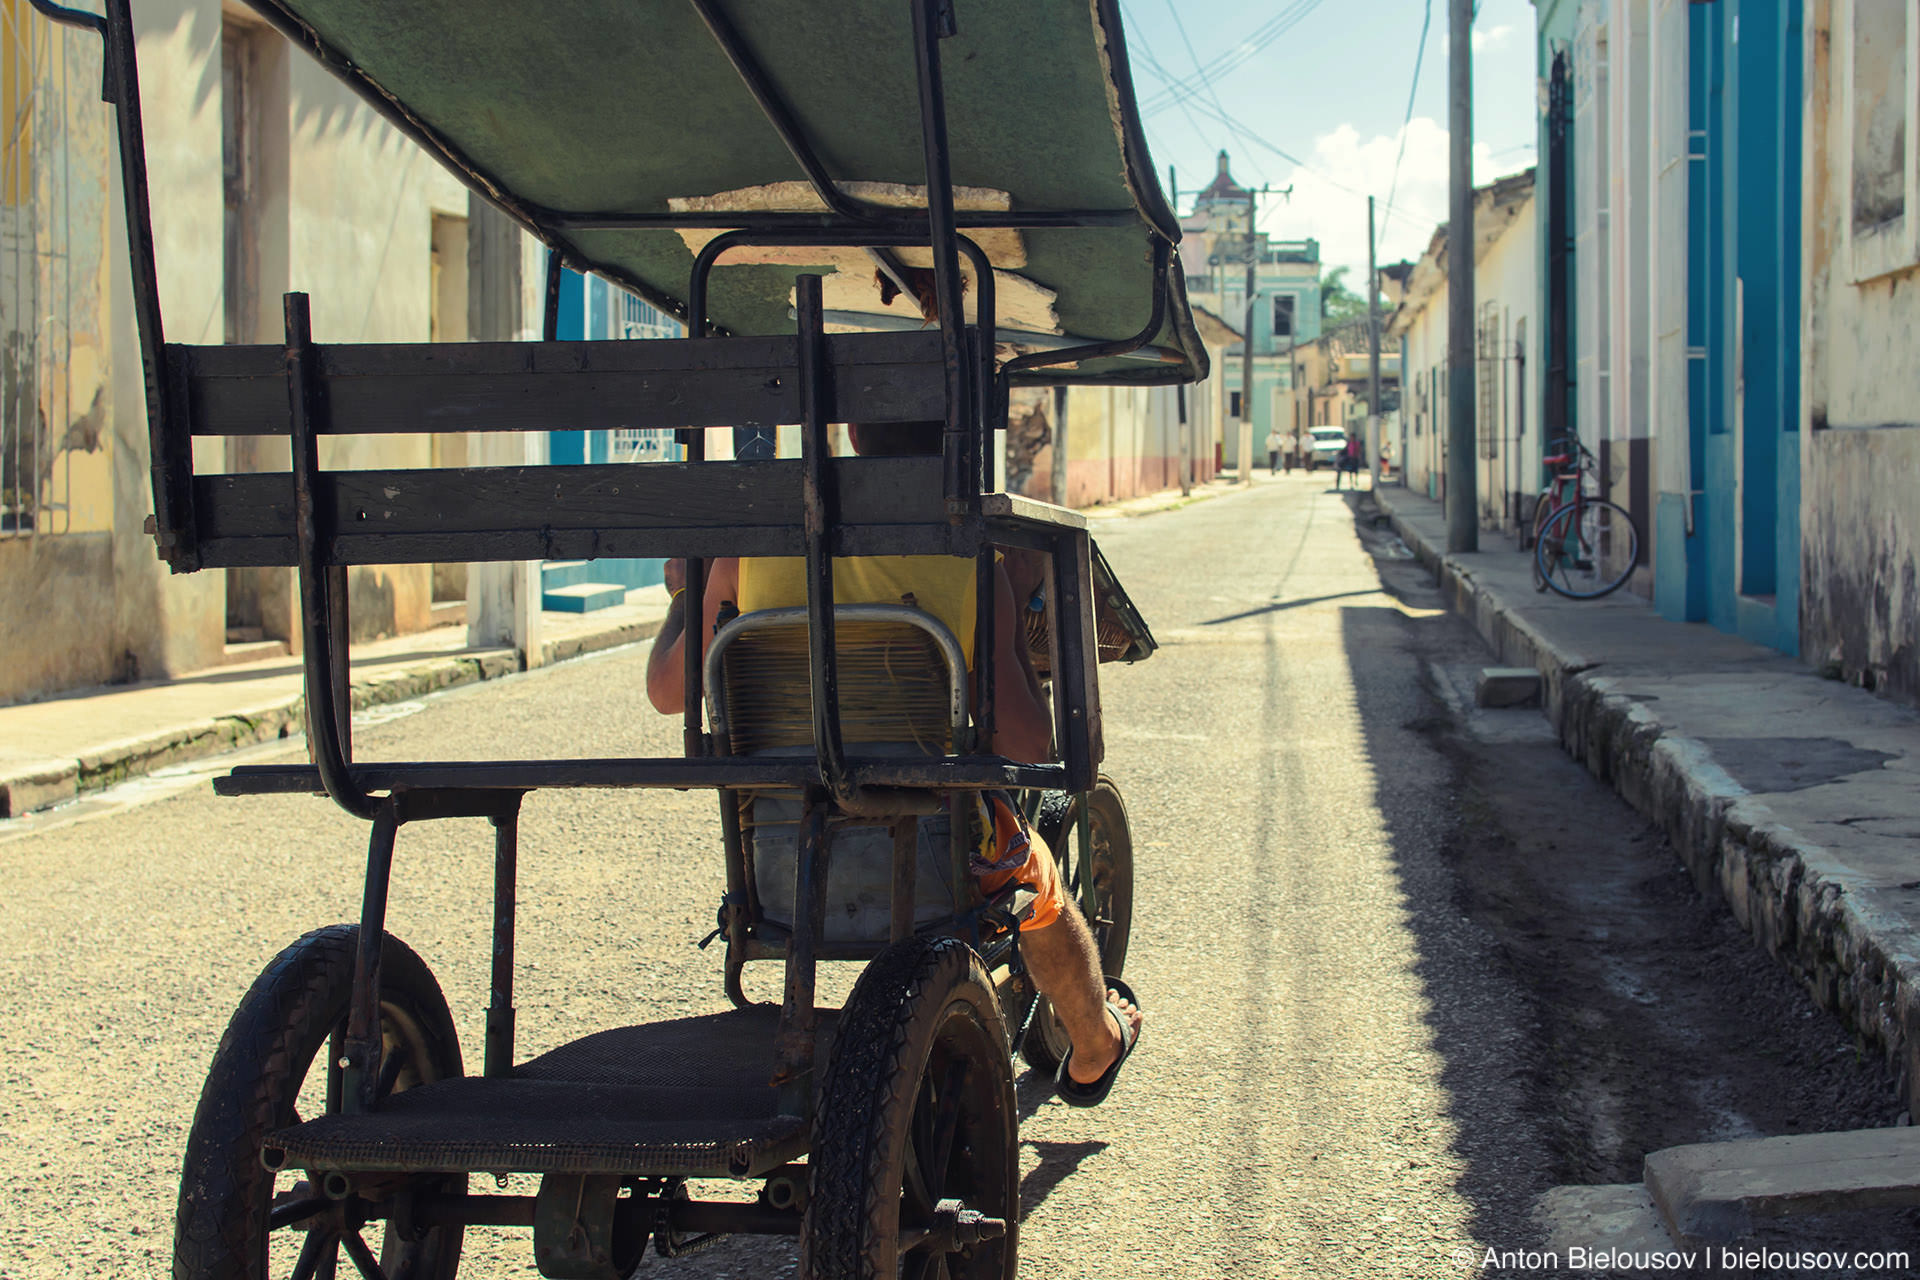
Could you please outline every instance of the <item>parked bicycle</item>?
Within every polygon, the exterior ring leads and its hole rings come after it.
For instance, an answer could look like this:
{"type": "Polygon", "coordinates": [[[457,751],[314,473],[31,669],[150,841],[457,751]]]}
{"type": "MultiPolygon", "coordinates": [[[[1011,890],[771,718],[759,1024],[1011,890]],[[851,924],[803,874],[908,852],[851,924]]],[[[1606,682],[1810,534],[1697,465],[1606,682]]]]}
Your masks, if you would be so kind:
{"type": "Polygon", "coordinates": [[[1628,510],[1598,496],[1598,460],[1576,437],[1568,436],[1559,441],[1560,451],[1543,458],[1543,465],[1554,470],[1549,486],[1536,505],[1532,526],[1533,580],[1536,591],[1551,589],[1572,599],[1595,599],[1613,592],[1628,579],[1638,558],[1638,531],[1628,510]]]}

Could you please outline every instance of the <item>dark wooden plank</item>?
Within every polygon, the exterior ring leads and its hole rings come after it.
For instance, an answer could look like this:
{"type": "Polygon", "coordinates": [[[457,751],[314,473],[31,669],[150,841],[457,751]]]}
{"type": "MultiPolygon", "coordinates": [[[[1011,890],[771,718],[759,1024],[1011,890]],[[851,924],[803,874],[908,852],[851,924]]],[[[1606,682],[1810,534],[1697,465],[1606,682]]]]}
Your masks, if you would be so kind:
{"type": "MultiPolygon", "coordinates": [[[[799,421],[795,339],[759,337],[620,342],[384,344],[319,346],[317,355],[327,411],[318,431],[335,435],[495,430],[547,430],[779,425],[799,421]]],[[[937,332],[829,335],[833,421],[939,420],[945,414],[945,390],[937,332]]],[[[191,347],[169,346],[166,356],[184,387],[191,432],[196,435],[282,435],[288,432],[284,358],[278,346],[191,347]]]]}
{"type": "MultiPolygon", "coordinates": [[[[398,470],[322,473],[315,485],[323,526],[334,533],[323,559],[332,565],[567,558],[802,554],[798,464],[797,460],[716,463],[398,470]]],[[[834,542],[836,554],[972,554],[978,545],[979,524],[944,519],[938,458],[847,458],[834,460],[845,518],[834,542]]],[[[292,477],[281,472],[201,477],[195,483],[195,502],[203,514],[202,562],[211,568],[293,564],[292,477]]]]}
{"type": "MultiPolygon", "coordinates": [[[[404,788],[525,790],[563,788],[723,788],[820,785],[817,764],[809,758],[697,758],[672,757],[562,760],[401,762],[356,764],[348,770],[355,784],[370,792],[404,788]]],[[[1017,764],[1000,757],[982,756],[918,760],[849,758],[855,783],[874,786],[918,786],[984,789],[1011,787],[1061,788],[1066,776],[1062,766],[1017,764]]],[[[216,792],[225,796],[320,792],[318,773],[311,765],[242,766],[214,782],[216,792]]]]}

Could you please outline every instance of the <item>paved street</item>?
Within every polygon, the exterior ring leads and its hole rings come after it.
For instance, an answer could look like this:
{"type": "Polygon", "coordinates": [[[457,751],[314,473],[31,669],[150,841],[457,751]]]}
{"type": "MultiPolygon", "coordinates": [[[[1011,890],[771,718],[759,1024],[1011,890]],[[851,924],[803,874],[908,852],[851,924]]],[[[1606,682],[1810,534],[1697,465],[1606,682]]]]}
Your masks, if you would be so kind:
{"type": "MultiPolygon", "coordinates": [[[[1158,515],[1100,522],[1096,536],[1165,646],[1145,665],[1102,670],[1110,773],[1128,799],[1140,866],[1128,974],[1149,1010],[1143,1046],[1105,1109],[1073,1112],[1025,1082],[1023,1273],[1045,1277],[1442,1274],[1458,1247],[1528,1243],[1527,1206],[1546,1185],[1546,1162],[1525,1121],[1521,1008],[1483,933],[1459,913],[1441,856],[1453,771],[1417,729],[1430,710],[1409,636],[1425,611],[1386,596],[1344,499],[1299,474],[1158,515]]],[[[235,1001],[271,953],[307,928],[356,915],[364,829],[317,799],[218,800],[199,788],[0,844],[11,888],[0,914],[0,1277],[159,1276],[166,1272],[178,1155],[207,1062],[235,1001]]],[[[719,1008],[718,953],[695,951],[721,889],[717,821],[706,793],[549,794],[530,800],[523,829],[520,1018],[523,1054],[591,1028],[719,1008]]],[[[671,753],[678,731],[644,704],[642,645],[446,694],[361,731],[360,757],[671,753]]],[[[432,963],[452,1003],[470,1066],[479,1059],[489,844],[482,823],[436,823],[402,833],[390,925],[432,963]]],[[[646,1270],[647,1275],[769,1275],[785,1246],[749,1241],[646,1270]]],[[[473,1231],[463,1275],[532,1273],[526,1238],[473,1231]]]]}

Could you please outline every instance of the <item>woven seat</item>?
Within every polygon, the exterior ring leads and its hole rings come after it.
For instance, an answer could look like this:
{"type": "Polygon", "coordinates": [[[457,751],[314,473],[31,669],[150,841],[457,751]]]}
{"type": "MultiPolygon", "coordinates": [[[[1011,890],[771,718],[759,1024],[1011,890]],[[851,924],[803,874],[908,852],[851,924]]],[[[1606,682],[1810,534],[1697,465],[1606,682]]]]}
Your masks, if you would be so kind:
{"type": "MultiPolygon", "coordinates": [[[[938,644],[924,629],[898,620],[846,620],[836,626],[842,736],[846,744],[910,744],[924,754],[945,755],[954,751],[949,675],[938,644]]],[[[728,645],[720,664],[729,748],[734,755],[813,746],[808,638],[803,621],[792,624],[742,632],[728,645]]]]}

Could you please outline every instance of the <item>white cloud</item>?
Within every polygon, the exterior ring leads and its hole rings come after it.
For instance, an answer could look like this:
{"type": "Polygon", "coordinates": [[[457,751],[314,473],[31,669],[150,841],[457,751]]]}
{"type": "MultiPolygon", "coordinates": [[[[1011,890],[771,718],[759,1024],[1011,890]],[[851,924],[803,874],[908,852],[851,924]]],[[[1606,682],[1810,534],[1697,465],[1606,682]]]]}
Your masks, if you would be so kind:
{"type": "MultiPolygon", "coordinates": [[[[1367,193],[1377,196],[1376,221],[1385,228],[1377,251],[1380,264],[1419,257],[1448,211],[1449,154],[1448,131],[1429,117],[1414,117],[1405,128],[1406,144],[1390,213],[1385,205],[1400,147],[1400,132],[1363,138],[1350,123],[1317,137],[1307,161],[1310,169],[1297,168],[1274,187],[1276,192],[1291,183],[1290,198],[1264,200],[1261,228],[1279,239],[1314,238],[1320,242],[1321,260],[1328,266],[1349,265],[1349,281],[1357,285],[1364,277],[1367,258],[1367,193]]],[[[1508,153],[1498,164],[1485,143],[1474,146],[1475,179],[1480,183],[1527,166],[1530,156],[1508,153]]]]}
{"type": "MultiPolygon", "coordinates": [[[[1498,51],[1508,46],[1516,28],[1510,24],[1502,24],[1487,28],[1475,27],[1471,29],[1470,50],[1476,54],[1498,51]]],[[[1450,51],[1450,34],[1442,33],[1439,43],[1439,51],[1443,60],[1450,51]]]]}
{"type": "Polygon", "coordinates": [[[1484,30],[1477,28],[1472,30],[1470,40],[1470,49],[1476,53],[1494,50],[1504,47],[1514,30],[1513,25],[1503,24],[1484,30]]]}

